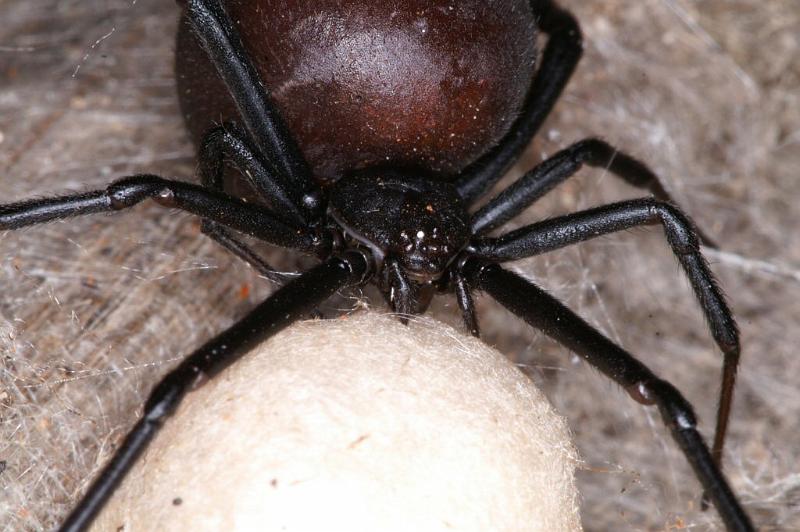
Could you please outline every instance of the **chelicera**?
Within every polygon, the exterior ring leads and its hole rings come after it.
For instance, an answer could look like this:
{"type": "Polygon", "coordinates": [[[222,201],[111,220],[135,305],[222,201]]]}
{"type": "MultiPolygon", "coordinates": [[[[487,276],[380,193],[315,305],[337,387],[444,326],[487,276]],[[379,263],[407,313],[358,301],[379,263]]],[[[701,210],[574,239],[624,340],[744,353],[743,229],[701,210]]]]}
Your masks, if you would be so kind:
{"type": "Polygon", "coordinates": [[[469,332],[480,334],[472,297],[480,289],[532,326],[561,342],[623,387],[640,403],[657,405],[666,424],[729,530],[754,529],[720,469],[739,353],[738,333],[733,317],[701,253],[697,231],[645,165],[596,138],[580,141],[542,162],[478,209],[474,208],[522,152],[553,107],[581,56],[581,30],[572,15],[548,0],[467,0],[459,3],[401,0],[391,7],[354,0],[298,2],[183,0],[183,21],[178,42],[179,89],[188,124],[199,144],[200,185],[140,174],[118,180],[103,190],[0,206],[0,229],[11,230],[72,216],[122,210],[148,199],[200,216],[204,233],[275,281],[274,271],[235,232],[241,232],[271,244],[317,256],[322,262],[286,284],[239,321],[187,357],[156,386],[144,407],[144,414],[61,529],[82,531],[89,525],[169,415],[200,378],[212,378],[253,346],[309,313],[339,289],[375,282],[393,310],[402,315],[422,313],[435,292],[454,292],[469,332]],[[693,409],[679,391],[533,283],[499,266],[503,262],[528,257],[609,233],[647,224],[660,224],[689,279],[725,359],[716,434],[711,450],[699,434],[693,409]],[[603,167],[632,185],[649,190],[655,197],[621,202],[534,223],[496,237],[488,236],[584,165],[603,167]],[[537,30],[549,36],[535,70],[537,30]],[[239,183],[229,183],[226,162],[238,169],[239,183]],[[258,201],[237,197],[244,186],[258,201]]]}

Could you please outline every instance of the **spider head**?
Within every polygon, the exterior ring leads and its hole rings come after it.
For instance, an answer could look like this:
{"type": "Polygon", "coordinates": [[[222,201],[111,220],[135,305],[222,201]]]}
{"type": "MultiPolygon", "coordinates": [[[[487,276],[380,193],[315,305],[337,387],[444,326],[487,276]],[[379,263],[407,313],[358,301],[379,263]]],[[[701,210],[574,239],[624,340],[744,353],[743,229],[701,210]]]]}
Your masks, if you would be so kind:
{"type": "Polygon", "coordinates": [[[469,238],[469,217],[459,195],[451,184],[419,176],[417,172],[400,172],[393,170],[373,170],[342,178],[334,185],[329,206],[329,213],[348,236],[371,249],[379,266],[388,258],[393,259],[401,268],[409,280],[418,283],[429,283],[440,278],[454,258],[467,245],[469,238]]]}
{"type": "Polygon", "coordinates": [[[426,210],[418,216],[411,216],[401,221],[393,238],[394,244],[390,249],[391,255],[396,258],[403,269],[411,280],[421,283],[437,280],[449,265],[453,258],[466,244],[465,225],[451,223],[449,217],[436,216],[429,202],[421,207],[426,210]]]}

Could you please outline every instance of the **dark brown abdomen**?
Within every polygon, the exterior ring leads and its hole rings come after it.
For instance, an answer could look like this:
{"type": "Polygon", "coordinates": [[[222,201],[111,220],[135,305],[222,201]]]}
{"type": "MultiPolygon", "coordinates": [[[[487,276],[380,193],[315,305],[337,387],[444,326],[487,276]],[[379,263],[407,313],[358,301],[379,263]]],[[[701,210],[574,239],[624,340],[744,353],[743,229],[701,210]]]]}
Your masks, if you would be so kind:
{"type": "MultiPolygon", "coordinates": [[[[233,0],[225,3],[263,80],[319,179],[334,180],[347,171],[378,165],[423,169],[450,177],[502,139],[518,113],[531,80],[535,58],[535,32],[528,1],[515,0],[402,0],[383,2],[352,0],[233,0]]],[[[184,19],[178,35],[176,67],[180,103],[195,143],[213,126],[237,116],[221,81],[194,39],[184,19]]]]}

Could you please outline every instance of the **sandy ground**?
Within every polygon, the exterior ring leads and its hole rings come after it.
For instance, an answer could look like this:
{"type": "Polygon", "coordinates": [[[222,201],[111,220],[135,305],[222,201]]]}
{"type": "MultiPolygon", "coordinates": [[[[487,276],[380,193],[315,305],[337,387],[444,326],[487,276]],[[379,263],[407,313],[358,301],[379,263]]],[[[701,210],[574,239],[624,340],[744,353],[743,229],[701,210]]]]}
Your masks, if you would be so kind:
{"type": "MultiPolygon", "coordinates": [[[[800,446],[796,442],[800,417],[798,303],[800,296],[800,237],[797,231],[800,189],[800,16],[796,0],[618,0],[588,2],[564,1],[582,21],[587,40],[585,57],[566,94],[518,170],[584,136],[599,135],[650,163],[687,211],[722,247],[707,254],[730,299],[743,333],[744,352],[727,456],[727,471],[744,504],[762,530],[800,530],[800,446]]],[[[266,283],[200,235],[195,220],[144,205],[125,215],[95,217],[0,235],[0,369],[0,529],[45,531],[58,522],[131,424],[152,384],[175,360],[248,309],[271,289],[266,283]]],[[[176,107],[172,69],[173,36],[178,12],[173,3],[156,0],[7,1],[0,9],[0,202],[101,186],[115,177],[143,171],[190,179],[196,164],[176,107]]],[[[698,512],[699,487],[652,409],[643,409],[568,352],[531,331],[485,298],[479,302],[487,339],[524,367],[569,420],[584,461],[579,477],[586,530],[720,529],[715,512],[698,512]]],[[[679,387],[697,407],[705,434],[710,437],[720,362],[688,288],[658,229],[628,232],[513,265],[549,289],[679,387]]],[[[600,170],[587,170],[531,210],[529,220],[638,195],[600,170]]],[[[454,300],[442,297],[433,312],[438,319],[457,324],[454,300]]],[[[300,263],[285,257],[279,266],[293,271],[300,263]]],[[[345,298],[333,305],[348,310],[355,302],[345,298]]]]}

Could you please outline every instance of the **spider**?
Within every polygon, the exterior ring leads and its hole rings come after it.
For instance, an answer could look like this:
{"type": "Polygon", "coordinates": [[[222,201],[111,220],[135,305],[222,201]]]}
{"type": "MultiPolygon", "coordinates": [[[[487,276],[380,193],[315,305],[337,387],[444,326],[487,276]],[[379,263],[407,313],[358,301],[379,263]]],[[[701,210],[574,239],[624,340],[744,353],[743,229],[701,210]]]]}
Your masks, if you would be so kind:
{"type": "MultiPolygon", "coordinates": [[[[156,385],[144,407],[145,412],[63,525],[61,530],[85,530],[167,418],[200,378],[213,378],[256,344],[309,313],[341,288],[375,282],[392,309],[402,317],[424,312],[435,292],[454,292],[468,331],[480,335],[472,294],[481,290],[534,327],[562,343],[621,386],[638,402],[656,407],[729,530],[754,529],[720,470],[739,354],[738,334],[734,319],[700,251],[700,241],[710,242],[672,202],[654,174],[642,163],[598,139],[582,140],[546,159],[479,208],[475,207],[526,147],[554,105],[582,55],[581,31],[573,16],[549,0],[505,0],[492,8],[523,20],[514,27],[528,31],[533,44],[537,28],[549,36],[537,70],[520,79],[526,87],[517,103],[512,90],[508,99],[518,112],[507,131],[502,124],[477,144],[488,147],[476,158],[456,149],[439,159],[431,158],[427,167],[400,153],[390,161],[339,159],[324,148],[305,154],[296,138],[314,134],[287,126],[257,68],[258,56],[247,50],[249,20],[231,16],[235,3],[216,0],[180,1],[186,23],[225,86],[239,118],[204,133],[199,151],[201,185],[140,174],[116,180],[104,190],[0,205],[0,229],[11,230],[73,216],[123,210],[150,198],[162,206],[186,211],[201,217],[204,233],[275,281],[272,268],[235,234],[240,232],[268,243],[318,257],[322,262],[283,286],[243,318],[191,354],[156,385]],[[710,450],[698,432],[693,409],[678,390],[536,285],[501,267],[499,263],[529,257],[616,231],[659,223],[687,275],[724,357],[716,436],[710,450]],[[584,165],[603,167],[633,186],[650,190],[654,197],[616,203],[534,223],[496,237],[490,235],[584,165]],[[235,166],[261,201],[253,202],[226,193],[226,160],[235,166]],[[320,160],[331,164],[320,170],[320,160]]],[[[469,99],[469,84],[461,95],[455,81],[441,90],[469,99]]],[[[523,65],[534,54],[532,44],[514,60],[523,65]]],[[[418,0],[405,0],[398,7],[410,11],[419,10],[418,0]]],[[[443,12],[479,9],[480,2],[466,8],[441,7],[443,12]]],[[[351,0],[347,6],[365,5],[351,0]]]]}

